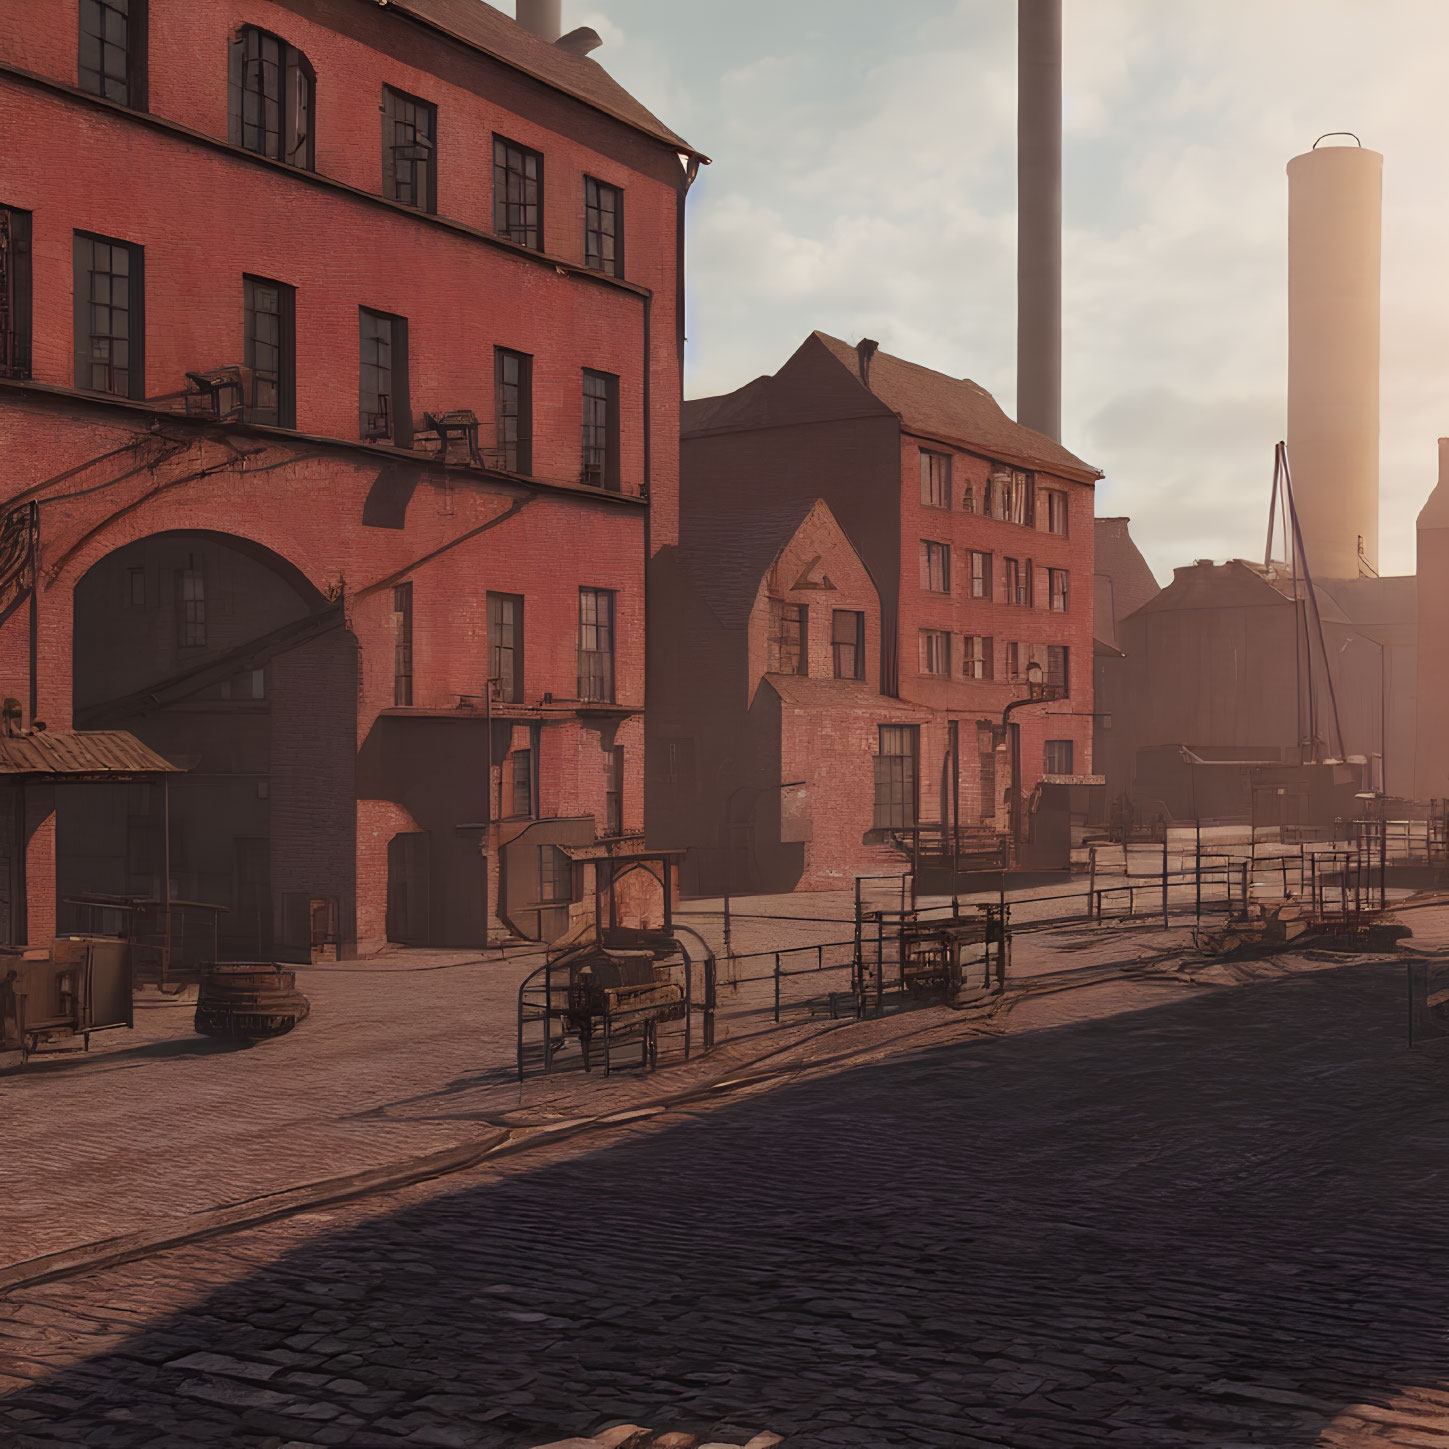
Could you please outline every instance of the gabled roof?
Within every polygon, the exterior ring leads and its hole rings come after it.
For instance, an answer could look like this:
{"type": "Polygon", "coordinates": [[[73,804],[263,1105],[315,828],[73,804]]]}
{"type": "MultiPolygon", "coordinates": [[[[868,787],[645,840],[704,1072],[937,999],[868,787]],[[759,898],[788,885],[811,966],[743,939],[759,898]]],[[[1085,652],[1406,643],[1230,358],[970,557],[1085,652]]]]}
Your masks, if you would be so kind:
{"type": "MultiPolygon", "coordinates": [[[[1063,448],[1059,443],[1010,419],[986,390],[970,379],[957,379],[879,350],[874,353],[868,368],[868,390],[900,416],[904,429],[985,453],[1003,462],[1041,468],[1083,481],[1091,481],[1102,476],[1101,472],[1063,448]]],[[[858,380],[859,361],[856,347],[816,330],[811,337],[830,352],[858,380]]]]}
{"type": "Polygon", "coordinates": [[[631,126],[678,151],[707,159],[660,121],[591,58],[570,53],[532,34],[508,15],[481,0],[390,0],[390,7],[408,15],[631,126]]]}
{"type": "Polygon", "coordinates": [[[683,510],[680,521],[680,554],[694,587],[726,629],[744,628],[766,573],[816,506],[826,507],[820,500],[807,499],[758,508],[730,504],[727,500],[683,510]]]}

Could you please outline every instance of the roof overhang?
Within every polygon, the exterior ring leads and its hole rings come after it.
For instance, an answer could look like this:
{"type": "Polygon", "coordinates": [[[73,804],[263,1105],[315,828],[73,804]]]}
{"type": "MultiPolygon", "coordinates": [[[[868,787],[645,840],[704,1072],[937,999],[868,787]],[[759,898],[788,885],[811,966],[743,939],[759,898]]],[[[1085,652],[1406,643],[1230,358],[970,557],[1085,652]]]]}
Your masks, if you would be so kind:
{"type": "Polygon", "coordinates": [[[143,745],[135,736],[125,731],[45,731],[25,735],[0,736],[0,779],[13,784],[148,781],[186,771],[143,745]]]}

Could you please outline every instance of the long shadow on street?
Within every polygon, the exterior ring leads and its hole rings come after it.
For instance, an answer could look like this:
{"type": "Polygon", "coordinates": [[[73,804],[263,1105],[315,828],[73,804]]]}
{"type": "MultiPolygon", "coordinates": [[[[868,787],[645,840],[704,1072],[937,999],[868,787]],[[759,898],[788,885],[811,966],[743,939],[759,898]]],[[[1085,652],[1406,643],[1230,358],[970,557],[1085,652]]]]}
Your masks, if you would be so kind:
{"type": "MultiPolygon", "coordinates": [[[[1405,1050],[1400,966],[1350,965],[1255,987],[1208,989],[1107,1019],[961,1044],[782,1088],[611,1138],[605,1145],[398,1195],[390,1212],[329,1231],[282,1223],[97,1275],[15,1294],[0,1307],[0,1323],[57,1371],[0,1401],[0,1443],[132,1445],[230,1443],[533,1445],[623,1420],[717,1436],[770,1427],[793,1449],[848,1445],[1163,1446],[1314,1446],[1336,1419],[1335,1443],[1355,1443],[1353,1406],[1380,1405],[1414,1423],[1402,1389],[1449,1382],[1449,1214],[1445,1214],[1449,1063],[1439,1049],[1405,1050]],[[194,1304],[87,1355],[83,1340],[108,1313],[185,1301],[208,1272],[238,1274],[194,1304]]],[[[1422,1427],[1449,1434],[1449,1393],[1422,1427]]],[[[1400,1439],[1379,1411],[1376,1444],[1437,1441],[1400,1439]]]]}

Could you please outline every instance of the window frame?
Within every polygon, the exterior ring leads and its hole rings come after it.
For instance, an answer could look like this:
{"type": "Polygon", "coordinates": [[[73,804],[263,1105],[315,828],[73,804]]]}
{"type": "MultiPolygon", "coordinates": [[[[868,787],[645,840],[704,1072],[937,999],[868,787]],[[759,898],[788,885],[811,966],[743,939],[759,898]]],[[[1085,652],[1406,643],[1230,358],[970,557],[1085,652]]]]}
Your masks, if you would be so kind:
{"type": "MultiPolygon", "coordinates": [[[[624,274],[624,190],[585,173],[584,242],[585,265],[606,275],[622,278],[624,274]],[[613,210],[607,213],[601,202],[605,193],[613,198],[613,210]],[[606,231],[603,224],[606,215],[612,219],[612,232],[606,231]],[[607,242],[612,242],[612,258],[605,255],[607,242]]],[[[542,179],[542,164],[540,156],[540,187],[542,179]]]]}
{"type": "Polygon", "coordinates": [[[1075,774],[1075,741],[1071,739],[1044,740],[1043,753],[1043,773],[1047,775],[1064,776],[1071,776],[1075,774]],[[1065,755],[1065,768],[1060,768],[1063,750],[1065,755]],[[1055,750],[1057,759],[1052,758],[1055,750]]]}
{"type": "Polygon", "coordinates": [[[1070,537],[1070,496],[1066,490],[1052,487],[1038,487],[1038,500],[1045,499],[1045,530],[1054,536],[1063,537],[1070,537]]]}
{"type": "Polygon", "coordinates": [[[1070,612],[1070,596],[1069,569],[1048,568],[1048,603],[1049,611],[1064,614],[1070,612]]]}
{"type": "Polygon", "coordinates": [[[624,804],[625,750],[623,745],[613,745],[609,751],[606,769],[604,838],[618,838],[624,836],[624,804]]]}
{"type": "Polygon", "coordinates": [[[919,451],[921,493],[921,505],[927,508],[949,510],[952,505],[952,455],[922,448],[919,451]]]}
{"type": "Polygon", "coordinates": [[[533,405],[533,355],[495,345],[494,352],[494,444],[503,470],[524,475],[532,474],[533,405]],[[513,438],[506,437],[504,388],[511,386],[518,391],[515,410],[511,417],[513,438]],[[505,376],[509,362],[517,365],[518,380],[510,385],[505,376]]]}
{"type": "Polygon", "coordinates": [[[573,873],[573,862],[559,846],[550,843],[538,845],[539,906],[559,906],[572,903],[574,896],[573,873]],[[551,893],[546,893],[546,887],[551,887],[551,893]]]}
{"type": "Polygon", "coordinates": [[[296,426],[295,332],[295,287],[272,279],[243,273],[244,361],[251,374],[252,395],[248,412],[249,421],[290,429],[296,426]],[[262,374],[257,362],[257,348],[268,343],[254,333],[255,318],[275,316],[277,320],[276,408],[263,410],[257,402],[258,384],[262,374]],[[256,306],[258,288],[271,288],[277,293],[277,311],[263,311],[256,306]],[[266,411],[275,413],[271,419],[262,415],[266,411]]]}
{"type": "Polygon", "coordinates": [[[228,140],[248,152],[303,170],[315,171],[316,75],[306,55],[277,34],[257,25],[240,25],[230,41],[228,59],[228,140]],[[265,86],[267,58],[263,52],[269,44],[276,56],[270,63],[276,70],[276,94],[269,94],[265,86]],[[264,113],[261,123],[247,118],[247,97],[257,96],[264,113]],[[261,68],[262,89],[248,85],[254,65],[261,68]],[[275,132],[266,124],[265,107],[275,107],[275,132]],[[261,130],[259,145],[248,141],[248,128],[261,130]],[[254,57],[248,51],[254,41],[259,53],[254,57]],[[275,133],[275,145],[268,139],[275,133]]]}
{"type": "Polygon", "coordinates": [[[525,603],[523,595],[488,591],[486,597],[489,660],[489,676],[499,684],[497,697],[500,703],[523,703],[525,676],[525,603]],[[511,637],[505,644],[501,637],[506,627],[511,637]],[[511,612],[511,618],[504,619],[505,610],[511,612]]]}
{"type": "Polygon", "coordinates": [[[971,598],[991,600],[993,596],[994,555],[989,551],[969,550],[971,574],[971,598]]]}
{"type": "Polygon", "coordinates": [[[920,560],[921,574],[921,587],[924,592],[949,596],[951,592],[951,548],[948,542],[922,539],[920,560]],[[941,586],[937,588],[933,582],[937,572],[932,562],[939,562],[941,586]]]}
{"type": "Polygon", "coordinates": [[[621,492],[620,455],[619,375],[584,367],[581,371],[582,418],[580,484],[607,492],[621,492]],[[590,392],[591,385],[602,388],[602,392],[590,392]],[[603,433],[602,447],[597,438],[601,429],[603,433]]]}
{"type": "Polygon", "coordinates": [[[382,195],[395,203],[428,214],[437,214],[438,150],[438,108],[436,104],[384,82],[382,89],[382,195]],[[411,168],[406,187],[413,199],[402,196],[399,178],[399,159],[411,168]],[[411,141],[399,139],[399,127],[411,127],[411,141]],[[424,154],[399,157],[399,153],[410,149],[424,154]],[[426,122],[426,129],[419,125],[420,120],[426,122]]]}
{"type": "Polygon", "coordinates": [[[531,748],[510,750],[511,808],[508,819],[534,818],[534,778],[533,762],[534,752],[531,748]]]}
{"type": "Polygon", "coordinates": [[[31,211],[0,204],[0,377],[26,381],[31,376],[33,341],[33,272],[32,249],[33,217],[31,211]]]}
{"type": "Polygon", "coordinates": [[[1049,644],[1045,646],[1044,682],[1049,687],[1059,688],[1063,697],[1070,696],[1070,661],[1071,653],[1069,645],[1049,644]]]}
{"type": "Polygon", "coordinates": [[[766,673],[795,677],[808,677],[809,663],[809,605],[771,597],[769,601],[769,632],[767,643],[766,673]],[[793,655],[794,668],[787,667],[793,655]]]}
{"type": "MultiPolygon", "coordinates": [[[[75,376],[77,389],[85,392],[141,400],[145,399],[145,313],[144,248],[140,245],[89,231],[76,230],[73,234],[73,252],[75,348],[75,376]],[[103,335],[113,345],[118,339],[114,333],[98,334],[91,331],[94,319],[91,299],[96,273],[93,268],[96,244],[124,251],[128,257],[126,279],[127,350],[126,391],[118,391],[112,387],[95,388],[93,368],[98,364],[92,355],[94,342],[103,335]],[[82,273],[83,248],[90,262],[82,273]],[[84,289],[79,285],[83,274],[86,282],[84,289]]],[[[113,301],[103,305],[113,314],[116,305],[113,301]]],[[[109,271],[104,274],[115,281],[117,274],[109,271]]],[[[115,368],[109,360],[104,366],[115,368]]]]}
{"type": "Polygon", "coordinates": [[[994,636],[980,636],[964,635],[963,639],[962,658],[962,673],[964,678],[982,682],[992,682],[994,678],[994,636]]]}
{"type": "Polygon", "coordinates": [[[182,649],[204,649],[208,648],[207,631],[205,576],[204,570],[197,567],[195,558],[189,558],[186,567],[176,571],[177,627],[177,648],[182,649]]]}
{"type": "Polygon", "coordinates": [[[949,678],[951,674],[951,634],[949,630],[922,628],[918,634],[918,659],[919,671],[923,676],[949,678]]]}
{"type": "Polygon", "coordinates": [[[494,234],[526,249],[539,252],[545,251],[545,159],[543,153],[494,132],[493,163],[493,190],[494,234]],[[517,177],[524,190],[532,185],[532,199],[515,200],[510,194],[511,177],[517,177]],[[522,208],[522,219],[515,226],[509,208],[522,208]],[[534,176],[527,175],[527,162],[534,162],[534,176]],[[528,215],[530,208],[534,215],[530,226],[528,215]],[[515,155],[519,165],[513,166],[515,155]]]}
{"type": "Polygon", "coordinates": [[[920,727],[916,725],[898,725],[878,724],[877,753],[872,757],[874,765],[873,830],[914,829],[919,819],[919,785],[920,727]]]}
{"type": "Polygon", "coordinates": [[[113,0],[79,0],[77,11],[77,89],[134,110],[148,110],[148,51],[149,29],[148,0],[128,0],[124,18],[125,40],[122,48],[93,31],[88,33],[100,46],[98,68],[85,65],[84,47],[88,35],[87,20],[92,14],[117,10],[113,0]],[[123,49],[125,59],[124,94],[120,96],[108,93],[104,63],[106,46],[123,49]],[[95,83],[88,82],[87,71],[94,73],[95,83]]]}
{"type": "Polygon", "coordinates": [[[413,425],[410,403],[408,359],[407,318],[359,305],[359,436],[364,441],[377,442],[385,440],[400,448],[410,448],[413,440],[413,425]],[[364,319],[388,324],[387,393],[376,391],[370,396],[374,404],[386,396],[388,408],[368,410],[369,394],[365,391],[367,368],[371,366],[380,370],[384,364],[377,362],[369,364],[366,359],[366,344],[370,339],[366,336],[364,319]],[[369,430],[367,419],[386,415],[386,429],[376,426],[369,430]]]}
{"type": "Polygon", "coordinates": [[[865,679],[865,612],[859,610],[833,609],[832,614],[832,662],[834,678],[857,681],[865,679]],[[847,673],[842,666],[842,651],[849,651],[849,659],[854,663],[851,671],[847,673]],[[851,634],[849,638],[840,637],[847,631],[851,634]]]}
{"type": "Polygon", "coordinates": [[[393,586],[393,611],[396,622],[394,685],[394,707],[412,707],[414,703],[414,655],[413,651],[414,589],[411,579],[393,586]]]}
{"type": "Polygon", "coordinates": [[[579,700],[607,703],[616,702],[616,636],[617,610],[616,591],[588,586],[579,586],[578,695],[579,700]],[[593,633],[594,648],[586,647],[590,629],[593,633]],[[602,661],[597,670],[592,667],[592,660],[602,661]],[[605,604],[605,618],[600,615],[600,604],[605,604]],[[594,617],[588,618],[591,604],[594,617]]]}

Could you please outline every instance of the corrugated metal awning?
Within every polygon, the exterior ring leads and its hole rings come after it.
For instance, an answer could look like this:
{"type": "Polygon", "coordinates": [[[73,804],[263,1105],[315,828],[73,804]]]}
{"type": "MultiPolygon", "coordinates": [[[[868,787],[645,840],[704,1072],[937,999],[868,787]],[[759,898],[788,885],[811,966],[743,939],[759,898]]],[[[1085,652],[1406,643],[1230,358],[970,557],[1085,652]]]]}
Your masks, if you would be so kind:
{"type": "Polygon", "coordinates": [[[0,735],[0,779],[67,781],[141,779],[184,771],[147,747],[127,731],[67,731],[55,730],[10,737],[0,735]]]}

